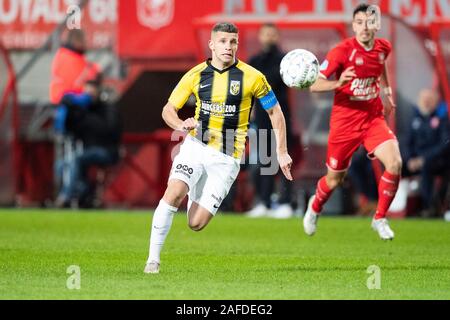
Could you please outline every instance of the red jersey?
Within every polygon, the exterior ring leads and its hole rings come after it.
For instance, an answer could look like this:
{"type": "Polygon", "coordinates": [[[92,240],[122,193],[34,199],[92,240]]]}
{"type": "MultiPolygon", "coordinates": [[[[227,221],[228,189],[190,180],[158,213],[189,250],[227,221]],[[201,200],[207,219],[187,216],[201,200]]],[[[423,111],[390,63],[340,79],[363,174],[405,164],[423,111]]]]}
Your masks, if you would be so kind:
{"type": "Polygon", "coordinates": [[[56,53],[51,65],[51,80],[49,90],[50,98],[50,102],[54,104],[59,104],[63,95],[68,92],[81,93],[86,80],[94,78],[101,71],[97,64],[89,62],[84,55],[75,52],[62,46],[56,53]]]}
{"type": "Polygon", "coordinates": [[[320,69],[321,75],[327,78],[336,73],[336,80],[341,76],[342,72],[349,67],[354,66],[357,77],[350,81],[345,85],[335,90],[335,95],[330,124],[330,130],[336,130],[355,131],[368,128],[370,121],[377,117],[383,116],[383,107],[381,99],[379,95],[380,91],[380,77],[384,70],[384,65],[387,58],[391,51],[391,45],[389,41],[382,39],[375,39],[372,50],[366,50],[354,37],[343,41],[328,53],[326,59],[322,64],[320,69]]]}

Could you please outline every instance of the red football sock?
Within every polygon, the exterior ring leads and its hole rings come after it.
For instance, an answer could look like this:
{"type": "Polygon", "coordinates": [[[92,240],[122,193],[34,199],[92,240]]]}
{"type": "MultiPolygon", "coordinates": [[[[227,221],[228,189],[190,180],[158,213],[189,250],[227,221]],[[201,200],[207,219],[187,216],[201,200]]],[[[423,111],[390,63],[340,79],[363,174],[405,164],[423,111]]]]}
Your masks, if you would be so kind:
{"type": "Polygon", "coordinates": [[[315,199],[312,205],[313,210],[317,213],[321,212],[323,208],[323,206],[327,201],[331,195],[333,191],[329,187],[326,182],[326,180],[325,176],[321,178],[317,184],[316,192],[315,195],[315,199]]]}
{"type": "Polygon", "coordinates": [[[378,187],[379,197],[377,209],[375,216],[375,219],[385,218],[387,210],[388,210],[394,198],[398,188],[400,177],[399,175],[392,174],[387,171],[385,171],[380,180],[378,187]]]}

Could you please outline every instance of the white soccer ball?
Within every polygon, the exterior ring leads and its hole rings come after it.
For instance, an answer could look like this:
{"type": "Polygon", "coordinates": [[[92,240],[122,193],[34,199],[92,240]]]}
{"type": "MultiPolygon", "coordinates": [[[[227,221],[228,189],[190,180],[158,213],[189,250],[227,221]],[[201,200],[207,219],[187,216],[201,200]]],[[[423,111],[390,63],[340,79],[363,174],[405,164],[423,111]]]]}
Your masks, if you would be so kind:
{"type": "Polygon", "coordinates": [[[319,73],[319,64],[318,60],[314,54],[307,50],[301,49],[296,49],[287,53],[283,58],[280,64],[280,73],[283,81],[288,87],[302,89],[308,88],[317,80],[319,73]]]}

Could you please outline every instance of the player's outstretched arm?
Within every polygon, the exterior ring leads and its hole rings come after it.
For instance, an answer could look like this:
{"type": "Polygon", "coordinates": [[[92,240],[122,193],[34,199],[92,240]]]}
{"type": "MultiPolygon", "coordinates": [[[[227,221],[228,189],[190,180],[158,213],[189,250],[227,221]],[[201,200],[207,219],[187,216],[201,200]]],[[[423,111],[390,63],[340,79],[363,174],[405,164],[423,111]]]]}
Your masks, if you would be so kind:
{"type": "Polygon", "coordinates": [[[175,106],[169,102],[164,106],[162,113],[162,117],[166,124],[170,127],[175,130],[185,131],[189,131],[197,127],[198,123],[194,118],[189,118],[183,121],[178,117],[177,110],[175,106]]]}
{"type": "Polygon", "coordinates": [[[310,87],[310,92],[321,92],[332,91],[344,85],[353,79],[356,75],[355,70],[353,66],[352,66],[348,68],[343,72],[338,80],[328,80],[319,75],[319,77],[315,83],[310,87]]]}
{"type": "Polygon", "coordinates": [[[279,104],[277,103],[273,108],[266,110],[270,118],[275,134],[277,149],[277,159],[279,163],[281,169],[283,173],[287,179],[292,181],[293,179],[291,172],[292,160],[288,153],[287,147],[286,130],[286,126],[285,119],[283,113],[279,104]]]}

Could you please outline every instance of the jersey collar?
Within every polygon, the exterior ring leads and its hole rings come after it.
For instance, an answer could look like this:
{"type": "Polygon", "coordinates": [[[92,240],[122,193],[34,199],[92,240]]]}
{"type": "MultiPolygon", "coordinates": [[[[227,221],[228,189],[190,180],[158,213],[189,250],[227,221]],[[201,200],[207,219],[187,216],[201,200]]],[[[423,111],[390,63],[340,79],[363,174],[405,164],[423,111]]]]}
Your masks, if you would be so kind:
{"type": "Polygon", "coordinates": [[[230,66],[222,70],[220,70],[211,65],[211,60],[213,59],[209,58],[206,61],[207,65],[212,69],[217,72],[221,74],[228,71],[229,70],[233,68],[238,64],[239,60],[236,58],[234,63],[230,66]]]}
{"type": "Polygon", "coordinates": [[[365,48],[356,38],[355,36],[354,38],[354,42],[362,49],[367,52],[369,52],[373,50],[375,46],[375,39],[374,42],[371,48],[369,49],[365,48]]]}

